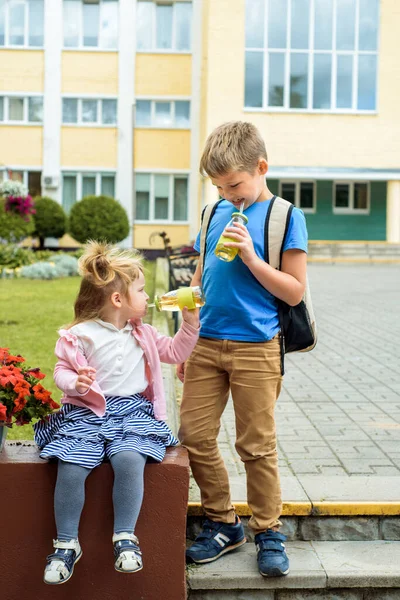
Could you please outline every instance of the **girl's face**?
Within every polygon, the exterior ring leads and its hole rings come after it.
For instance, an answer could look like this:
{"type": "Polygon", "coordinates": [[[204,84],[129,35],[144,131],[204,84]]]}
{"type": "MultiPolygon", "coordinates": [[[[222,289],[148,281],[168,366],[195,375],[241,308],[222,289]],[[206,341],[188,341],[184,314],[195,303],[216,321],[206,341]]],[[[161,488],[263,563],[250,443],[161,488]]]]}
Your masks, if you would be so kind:
{"type": "Polygon", "coordinates": [[[144,289],[145,285],[145,277],[141,271],[138,278],[129,286],[128,295],[128,301],[126,305],[127,315],[127,319],[136,319],[144,317],[147,312],[147,302],[149,298],[147,294],[144,289]]]}

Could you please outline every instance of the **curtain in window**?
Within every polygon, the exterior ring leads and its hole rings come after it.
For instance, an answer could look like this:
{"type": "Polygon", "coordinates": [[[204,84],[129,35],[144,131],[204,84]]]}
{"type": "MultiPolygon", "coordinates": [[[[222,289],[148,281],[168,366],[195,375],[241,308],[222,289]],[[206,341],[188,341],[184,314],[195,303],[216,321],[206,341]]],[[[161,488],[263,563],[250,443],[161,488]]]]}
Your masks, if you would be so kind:
{"type": "Polygon", "coordinates": [[[149,220],[150,216],[150,175],[144,174],[138,174],[135,176],[136,198],[136,220],[149,220]]]}
{"type": "Polygon", "coordinates": [[[63,5],[63,17],[64,39],[64,47],[79,47],[80,43],[79,34],[80,29],[82,5],[80,0],[64,0],[63,5]]]}
{"type": "Polygon", "coordinates": [[[69,213],[71,208],[75,203],[77,199],[77,187],[76,176],[72,175],[63,175],[63,185],[62,204],[66,212],[69,213]]]}
{"type": "Polygon", "coordinates": [[[9,3],[9,40],[11,45],[24,45],[25,19],[25,3],[17,0],[11,0],[9,3]]]}
{"type": "Polygon", "coordinates": [[[191,40],[192,18],[192,3],[184,3],[178,2],[174,4],[175,16],[175,49],[183,51],[191,49],[191,40]]]}
{"type": "Polygon", "coordinates": [[[44,0],[29,0],[29,46],[34,47],[40,47],[44,45],[44,0]]]}
{"type": "Polygon", "coordinates": [[[117,0],[102,0],[100,11],[100,45],[102,48],[115,49],[118,47],[118,12],[119,6],[117,0]]]}
{"type": "Polygon", "coordinates": [[[116,124],[117,120],[117,101],[112,99],[102,100],[102,124],[116,124]]]}
{"type": "Polygon", "coordinates": [[[96,176],[91,174],[86,174],[82,176],[82,198],[86,197],[87,196],[91,196],[96,195],[96,176]]]}
{"type": "Polygon", "coordinates": [[[28,118],[29,122],[43,122],[43,97],[30,97],[28,100],[28,118]]]}
{"type": "Polygon", "coordinates": [[[106,175],[102,175],[101,180],[101,194],[107,196],[111,196],[109,197],[115,198],[115,177],[113,176],[106,175]]]}
{"type": "Polygon", "coordinates": [[[175,177],[174,180],[174,195],[173,218],[174,221],[186,221],[187,219],[188,188],[188,179],[175,177]]]}

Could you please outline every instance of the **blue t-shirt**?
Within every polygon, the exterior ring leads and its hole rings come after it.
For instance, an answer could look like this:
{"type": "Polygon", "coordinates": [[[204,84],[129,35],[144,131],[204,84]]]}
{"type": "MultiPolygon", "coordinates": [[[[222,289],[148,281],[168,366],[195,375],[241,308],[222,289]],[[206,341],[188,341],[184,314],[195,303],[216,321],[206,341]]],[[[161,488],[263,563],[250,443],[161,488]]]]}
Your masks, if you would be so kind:
{"type": "MultiPolygon", "coordinates": [[[[200,312],[201,322],[200,336],[205,337],[250,342],[263,342],[271,339],[280,331],[276,298],[261,285],[238,255],[232,262],[224,262],[215,256],[214,251],[219,238],[235,209],[229,201],[223,200],[218,206],[210,222],[207,237],[205,262],[202,283],[206,301],[200,312]]],[[[248,221],[247,228],[252,238],[256,255],[264,260],[264,232],[265,220],[270,200],[255,203],[245,210],[248,221]]],[[[304,213],[295,207],[292,212],[283,250],[298,249],[307,252],[307,232],[304,213]]],[[[193,247],[200,253],[200,232],[193,247]]]]}

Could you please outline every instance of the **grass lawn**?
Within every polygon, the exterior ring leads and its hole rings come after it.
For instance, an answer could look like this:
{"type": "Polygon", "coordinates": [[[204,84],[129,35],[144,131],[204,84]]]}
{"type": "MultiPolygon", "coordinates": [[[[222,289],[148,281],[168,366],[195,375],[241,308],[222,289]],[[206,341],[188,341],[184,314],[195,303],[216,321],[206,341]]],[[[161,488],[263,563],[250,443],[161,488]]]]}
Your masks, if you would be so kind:
{"type": "MultiPolygon", "coordinates": [[[[20,354],[26,359],[26,363],[32,367],[40,367],[46,376],[42,383],[44,387],[52,392],[54,401],[59,402],[62,394],[55,385],[52,376],[56,360],[54,353],[55,344],[58,337],[57,332],[60,327],[71,322],[73,317],[73,306],[80,284],[80,277],[68,277],[70,278],[51,280],[7,279],[0,280],[0,347],[8,347],[13,354],[20,354]]],[[[26,425],[21,427],[14,426],[8,432],[7,439],[33,439],[32,425],[26,425]]],[[[149,296],[153,298],[154,288],[155,262],[145,262],[146,290],[149,296]]]]}

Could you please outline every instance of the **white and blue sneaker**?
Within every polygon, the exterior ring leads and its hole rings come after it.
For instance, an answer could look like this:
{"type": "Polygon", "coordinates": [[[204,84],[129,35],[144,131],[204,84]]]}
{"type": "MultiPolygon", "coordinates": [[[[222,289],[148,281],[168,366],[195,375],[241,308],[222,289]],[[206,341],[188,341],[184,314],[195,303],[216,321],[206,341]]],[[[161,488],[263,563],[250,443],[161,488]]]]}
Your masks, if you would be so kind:
{"type": "Polygon", "coordinates": [[[246,543],[243,526],[238,516],[236,516],[236,520],[234,524],[229,524],[221,522],[216,522],[206,519],[203,525],[203,530],[196,538],[194,543],[186,552],[186,558],[188,563],[194,563],[199,564],[211,562],[228,552],[236,549],[246,543]]]}
{"type": "Polygon", "coordinates": [[[274,530],[269,529],[260,533],[255,536],[255,541],[257,552],[257,561],[260,574],[265,577],[275,577],[287,575],[289,572],[289,560],[287,556],[285,546],[286,536],[274,530]]]}
{"type": "Polygon", "coordinates": [[[51,585],[58,585],[67,582],[72,576],[74,569],[74,565],[78,562],[82,555],[82,551],[78,539],[73,539],[69,541],[63,541],[56,539],[58,540],[53,540],[54,553],[47,556],[47,562],[44,573],[44,583],[51,585]]]}

